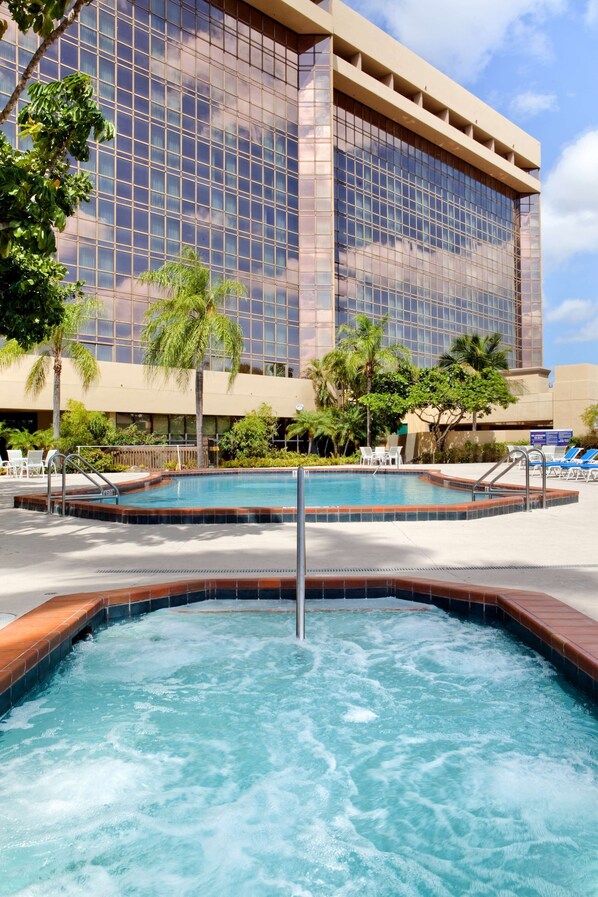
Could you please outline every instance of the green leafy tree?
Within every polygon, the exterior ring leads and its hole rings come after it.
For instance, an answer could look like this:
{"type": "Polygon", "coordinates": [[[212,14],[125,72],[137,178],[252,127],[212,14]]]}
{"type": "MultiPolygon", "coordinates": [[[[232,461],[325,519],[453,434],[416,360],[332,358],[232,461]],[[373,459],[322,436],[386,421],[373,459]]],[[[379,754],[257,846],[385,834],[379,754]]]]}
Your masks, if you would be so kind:
{"type": "MultiPolygon", "coordinates": [[[[483,337],[475,333],[461,335],[454,340],[449,351],[440,356],[437,366],[444,368],[459,365],[469,373],[479,375],[488,370],[508,370],[508,351],[502,347],[502,334],[497,332],[483,337]]],[[[473,413],[472,430],[477,430],[477,413],[473,413]]]]}
{"type": "Polygon", "coordinates": [[[332,431],[331,416],[331,409],[321,409],[316,411],[304,410],[298,412],[293,421],[287,427],[286,434],[288,438],[308,436],[308,454],[312,454],[314,450],[314,442],[317,437],[321,435],[330,436],[332,431]]]}
{"type": "MultiPolygon", "coordinates": [[[[356,398],[371,394],[373,379],[379,371],[396,369],[400,357],[404,357],[404,350],[399,346],[383,346],[385,328],[388,321],[388,316],[375,323],[364,314],[356,314],[354,326],[344,325],[338,330],[340,338],[336,352],[347,353],[349,369],[353,372],[355,377],[353,387],[356,398]]],[[[366,404],[366,441],[369,447],[371,440],[371,412],[366,404]]]]}
{"type": "Polygon", "coordinates": [[[211,283],[210,273],[194,250],[188,247],[183,249],[178,260],[167,262],[157,270],[145,272],[140,281],[156,286],[167,293],[167,297],[153,303],[148,310],[142,336],[146,345],[145,364],[151,378],[160,373],[167,378],[174,376],[179,385],[186,386],[190,375],[194,371],[195,385],[197,452],[198,466],[203,464],[203,393],[204,371],[208,355],[212,349],[230,359],[230,385],[238,373],[243,344],[243,336],[239,325],[222,313],[227,297],[245,295],[245,287],[238,282],[226,280],[211,283]]]}
{"type": "MultiPolygon", "coordinates": [[[[88,76],[76,72],[57,82],[31,84],[28,101],[18,112],[20,138],[29,138],[31,147],[17,151],[0,132],[0,334],[9,339],[15,339],[25,348],[41,342],[62,319],[65,303],[81,295],[81,283],[68,284],[63,281],[68,270],[57,261],[55,231],[64,229],[68,219],[92,194],[92,180],[86,172],[71,172],[71,163],[88,161],[90,137],[100,143],[112,138],[114,131],[94,101],[92,83],[88,76]]],[[[89,0],[9,0],[6,5],[17,27],[24,33],[32,30],[43,39],[20,77],[13,93],[0,113],[0,124],[7,120],[46,51],[76,19],[89,0]]]]}
{"type": "Polygon", "coordinates": [[[77,450],[77,446],[102,445],[110,445],[114,442],[113,438],[114,428],[108,416],[102,412],[88,410],[83,403],[74,400],[70,400],[67,405],[67,411],[62,415],[60,431],[60,441],[61,451],[67,454],[77,450]]]}
{"type": "MultiPolygon", "coordinates": [[[[94,0],[5,0],[5,6],[20,32],[24,34],[32,31],[42,39],[19,78],[14,90],[0,113],[0,124],[7,120],[42,59],[50,48],[79,17],[84,8],[94,0]]],[[[7,20],[0,20],[0,40],[4,35],[8,26],[7,20]]]]}
{"type": "Polygon", "coordinates": [[[241,459],[266,457],[271,453],[276,432],[277,424],[271,407],[264,402],[259,408],[234,423],[231,429],[221,437],[219,447],[233,457],[241,459]]]}
{"type": "Polygon", "coordinates": [[[497,370],[488,369],[478,376],[469,373],[457,364],[446,368],[421,369],[408,395],[408,410],[413,412],[424,422],[428,424],[438,451],[443,451],[446,439],[450,431],[468,414],[488,414],[497,406],[505,408],[517,401],[516,397],[511,394],[505,381],[497,370]]]}
{"type": "Polygon", "coordinates": [[[589,432],[594,432],[598,430],[598,403],[588,406],[580,416],[582,421],[587,428],[589,432]]]}
{"type": "MultiPolygon", "coordinates": [[[[83,323],[87,321],[98,308],[97,301],[88,298],[68,304],[65,309],[62,322],[53,328],[46,343],[38,346],[39,355],[36,359],[27,377],[25,387],[26,391],[36,396],[44,389],[51,369],[53,373],[53,434],[57,440],[60,433],[61,388],[61,379],[64,359],[69,357],[85,391],[99,379],[99,367],[95,358],[89,350],[77,340],[77,335],[83,323]]],[[[23,358],[27,351],[14,339],[7,342],[0,350],[0,371],[23,358]]]]}
{"type": "Polygon", "coordinates": [[[304,375],[312,381],[315,395],[316,404],[318,408],[325,408],[333,406],[336,402],[336,391],[333,376],[327,361],[327,356],[323,359],[314,358],[310,361],[304,375]]]}
{"type": "Polygon", "coordinates": [[[406,363],[401,363],[398,370],[393,372],[383,372],[376,375],[372,387],[372,392],[359,400],[360,405],[369,407],[372,418],[372,429],[375,434],[396,432],[404,417],[411,407],[410,393],[417,377],[417,369],[406,363]]]}

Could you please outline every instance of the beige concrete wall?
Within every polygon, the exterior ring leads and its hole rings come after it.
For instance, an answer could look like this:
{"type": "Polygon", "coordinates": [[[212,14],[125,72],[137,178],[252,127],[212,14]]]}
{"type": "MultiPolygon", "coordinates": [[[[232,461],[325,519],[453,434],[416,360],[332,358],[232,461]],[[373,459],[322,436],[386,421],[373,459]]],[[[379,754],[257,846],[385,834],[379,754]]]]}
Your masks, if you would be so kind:
{"type": "MultiPolygon", "coordinates": [[[[180,389],[174,379],[166,382],[160,377],[150,384],[145,377],[143,366],[113,363],[100,363],[101,378],[98,384],[84,394],[70,362],[65,360],[62,378],[62,408],[66,409],[69,398],[81,401],[92,411],[170,414],[195,414],[194,383],[192,377],[186,389],[180,389]]],[[[265,402],[271,405],[276,415],[282,417],[294,417],[296,404],[301,403],[308,409],[315,408],[311,381],[243,374],[239,374],[230,390],[228,388],[228,374],[208,371],[205,375],[204,393],[205,401],[204,413],[208,415],[242,416],[265,402]]],[[[36,399],[25,394],[24,383],[34,358],[26,357],[23,361],[2,372],[0,383],[0,410],[34,410],[48,413],[52,406],[52,379],[36,399]]]]}
{"type": "Polygon", "coordinates": [[[586,364],[557,366],[555,370],[554,386],[552,390],[555,428],[572,428],[577,435],[583,433],[587,430],[579,417],[588,406],[598,403],[598,365],[586,364]]]}

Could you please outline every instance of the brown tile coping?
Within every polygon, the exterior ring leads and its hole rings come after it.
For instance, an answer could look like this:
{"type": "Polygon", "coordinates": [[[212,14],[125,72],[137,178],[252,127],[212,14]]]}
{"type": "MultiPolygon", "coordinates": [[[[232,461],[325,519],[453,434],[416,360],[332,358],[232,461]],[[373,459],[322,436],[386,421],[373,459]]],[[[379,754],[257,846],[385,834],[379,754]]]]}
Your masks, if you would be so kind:
{"type": "MultiPolygon", "coordinates": [[[[66,507],[68,515],[104,521],[144,525],[161,524],[195,524],[270,523],[293,522],[297,519],[294,509],[277,507],[175,508],[141,508],[124,505],[108,505],[84,500],[91,489],[69,490],[69,495],[81,495],[81,501],[69,501],[66,507]]],[[[307,507],[306,522],[436,521],[477,519],[524,510],[524,486],[508,486],[509,494],[486,500],[470,501],[446,505],[343,507],[307,507]]],[[[281,468],[257,469],[236,469],[229,468],[174,472],[151,472],[145,480],[120,483],[119,490],[124,494],[149,490],[169,479],[184,476],[230,476],[263,474],[272,475],[281,473],[281,468]]],[[[388,476],[417,476],[436,486],[470,492],[474,481],[458,477],[452,477],[433,470],[422,471],[416,468],[395,470],[379,468],[378,474],[388,476]]],[[[29,494],[14,497],[14,507],[28,510],[47,511],[47,495],[29,494]]],[[[549,488],[547,492],[547,507],[578,502],[578,491],[549,488]]],[[[333,471],[362,475],[369,473],[362,467],[310,468],[314,474],[333,471]]],[[[532,509],[540,507],[540,488],[532,487],[530,499],[532,509]]]]}
{"type": "MultiPolygon", "coordinates": [[[[250,579],[201,579],[54,597],[0,630],[0,714],[4,713],[49,673],[71,649],[74,643],[104,625],[166,607],[175,608],[210,599],[271,599],[295,599],[295,579],[269,578],[250,579]]],[[[320,599],[371,599],[390,595],[432,605],[486,622],[498,621],[553,663],[568,680],[594,698],[598,700],[598,622],[544,593],[390,576],[338,577],[307,577],[306,584],[307,609],[316,609],[320,599]]]]}

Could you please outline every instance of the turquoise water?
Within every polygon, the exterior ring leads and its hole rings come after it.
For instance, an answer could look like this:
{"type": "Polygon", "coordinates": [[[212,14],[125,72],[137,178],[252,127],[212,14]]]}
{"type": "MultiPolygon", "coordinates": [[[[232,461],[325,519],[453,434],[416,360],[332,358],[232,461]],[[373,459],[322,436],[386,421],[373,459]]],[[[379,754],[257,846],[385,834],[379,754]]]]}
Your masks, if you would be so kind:
{"type": "MultiPolygon", "coordinates": [[[[167,484],[146,491],[125,494],[121,499],[122,505],[154,508],[225,507],[296,507],[297,482],[290,472],[285,474],[269,474],[225,475],[177,477],[170,479],[167,484]]],[[[368,472],[363,474],[321,473],[307,475],[305,482],[306,506],[313,507],[452,504],[470,500],[470,493],[435,486],[417,476],[405,475],[385,475],[368,472]]]]}
{"type": "Polygon", "coordinates": [[[293,615],[201,614],[161,611],[102,632],[93,641],[81,642],[49,683],[0,722],[0,894],[24,897],[422,897],[593,897],[598,894],[598,723],[584,702],[562,687],[552,667],[496,629],[465,622],[433,610],[417,613],[312,613],[306,617],[307,643],[295,642],[293,615]]]}

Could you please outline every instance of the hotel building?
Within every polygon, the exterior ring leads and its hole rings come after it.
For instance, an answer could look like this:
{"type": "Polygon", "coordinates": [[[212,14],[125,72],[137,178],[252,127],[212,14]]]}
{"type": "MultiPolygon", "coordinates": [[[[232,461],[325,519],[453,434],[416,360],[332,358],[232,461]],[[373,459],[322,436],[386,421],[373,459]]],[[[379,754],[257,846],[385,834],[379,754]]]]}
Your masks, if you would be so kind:
{"type": "MultiPolygon", "coordinates": [[[[177,255],[182,245],[196,248],[215,276],[243,281],[247,297],[232,299],[226,311],[240,323],[245,341],[242,371],[232,390],[217,358],[206,376],[207,432],[227,429],[230,420],[267,401],[280,417],[292,417],[297,403],[313,406],[312,385],[301,376],[308,362],[333,348],[338,328],[361,312],[374,319],[389,315],[388,340],[404,344],[419,365],[432,365],[460,333],[501,331],[515,369],[538,369],[542,363],[539,179],[540,149],[537,141],[341,2],[304,0],[97,0],[85,9],[80,24],[62,37],[44,60],[41,77],[55,79],[79,69],[93,78],[100,106],[117,127],[115,141],[95,148],[87,167],[95,180],[95,195],[61,234],[59,252],[73,279],[82,279],[102,301],[102,311],[81,334],[101,365],[101,382],[84,397],[68,364],[64,373],[64,398],[82,398],[88,407],[112,413],[121,424],[137,419],[175,439],[194,436],[194,396],[169,383],[158,389],[144,378],[140,332],[150,295],[137,276],[177,255]]],[[[23,391],[30,360],[1,374],[0,418],[44,428],[50,421],[51,386],[35,400],[23,391]]],[[[0,92],[7,96],[35,43],[12,30],[0,43],[0,92]]],[[[4,131],[15,138],[14,116],[4,131]]]]}

